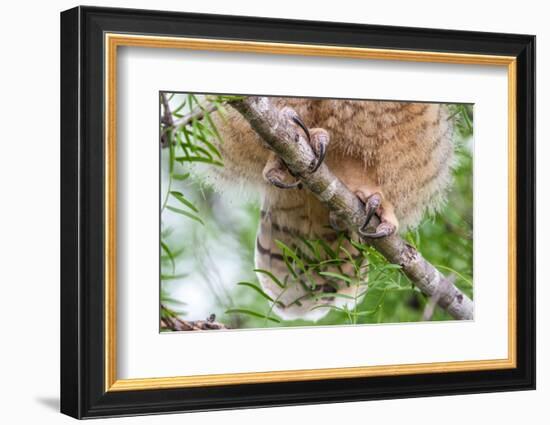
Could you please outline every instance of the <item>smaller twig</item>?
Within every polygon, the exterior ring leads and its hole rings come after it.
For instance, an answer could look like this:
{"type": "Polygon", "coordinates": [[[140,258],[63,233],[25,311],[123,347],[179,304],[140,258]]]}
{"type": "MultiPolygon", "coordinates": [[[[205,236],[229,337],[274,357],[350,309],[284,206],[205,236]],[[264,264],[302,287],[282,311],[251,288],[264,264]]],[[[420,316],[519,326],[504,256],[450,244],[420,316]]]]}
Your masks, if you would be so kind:
{"type": "Polygon", "coordinates": [[[216,104],[208,102],[206,104],[197,106],[187,114],[176,120],[173,119],[173,115],[170,110],[168,102],[165,95],[161,93],[161,100],[163,105],[164,113],[161,119],[162,124],[164,124],[161,135],[161,146],[166,148],[169,144],[170,133],[174,133],[178,131],[182,128],[190,124],[195,120],[202,120],[205,116],[206,113],[210,113],[217,110],[218,106],[216,104]]]}
{"type": "Polygon", "coordinates": [[[161,147],[165,147],[169,145],[171,136],[170,131],[174,124],[172,113],[169,106],[169,102],[167,98],[165,93],[161,93],[160,96],[164,112],[161,118],[161,122],[164,126],[161,133],[160,138],[161,147]]]}
{"type": "Polygon", "coordinates": [[[217,109],[217,105],[213,103],[207,102],[206,104],[197,106],[191,111],[187,114],[180,118],[176,120],[171,124],[176,132],[181,128],[189,124],[194,120],[199,120],[203,119],[206,113],[211,113],[217,109]]]}
{"type": "Polygon", "coordinates": [[[205,320],[190,321],[184,320],[180,318],[174,317],[165,317],[160,320],[161,328],[169,329],[173,331],[191,331],[212,330],[229,329],[225,324],[215,321],[215,315],[213,314],[205,320]]]}
{"type": "Polygon", "coordinates": [[[173,121],[173,117],[169,106],[169,102],[167,98],[165,93],[161,93],[161,101],[163,106],[164,112],[162,119],[162,121],[165,125],[169,126],[173,126],[174,122],[173,121]]]}

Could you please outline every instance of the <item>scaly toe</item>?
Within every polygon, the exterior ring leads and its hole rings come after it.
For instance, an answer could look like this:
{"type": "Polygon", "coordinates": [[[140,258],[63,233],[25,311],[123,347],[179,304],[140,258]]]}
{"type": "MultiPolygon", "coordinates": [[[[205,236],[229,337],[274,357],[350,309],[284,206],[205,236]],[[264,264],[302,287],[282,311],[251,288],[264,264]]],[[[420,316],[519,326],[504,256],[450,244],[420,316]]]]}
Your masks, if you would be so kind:
{"type": "Polygon", "coordinates": [[[366,238],[375,239],[386,237],[392,235],[396,231],[396,227],[392,224],[388,222],[382,222],[377,226],[376,231],[372,232],[366,232],[362,227],[359,231],[360,235],[366,238]]]}
{"type": "Polygon", "coordinates": [[[302,189],[302,184],[299,180],[291,183],[284,182],[284,173],[279,169],[274,168],[265,173],[264,178],[271,184],[278,188],[283,189],[296,189],[294,188],[302,189]]]}

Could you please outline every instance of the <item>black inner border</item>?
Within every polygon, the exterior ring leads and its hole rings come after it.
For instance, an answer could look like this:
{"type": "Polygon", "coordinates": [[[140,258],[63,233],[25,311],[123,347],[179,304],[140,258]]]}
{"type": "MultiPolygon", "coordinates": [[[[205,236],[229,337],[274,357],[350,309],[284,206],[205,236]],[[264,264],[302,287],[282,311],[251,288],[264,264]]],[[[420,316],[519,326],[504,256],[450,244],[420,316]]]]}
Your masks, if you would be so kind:
{"type": "Polygon", "coordinates": [[[533,389],[535,385],[535,58],[535,37],[527,35],[490,33],[335,23],[123,9],[77,7],[61,14],[61,224],[61,412],[79,418],[304,404],[533,389]],[[104,392],[104,146],[104,36],[106,32],[309,44],[513,56],[517,58],[517,363],[516,369],[294,382],[286,382],[161,390],[104,392]]]}

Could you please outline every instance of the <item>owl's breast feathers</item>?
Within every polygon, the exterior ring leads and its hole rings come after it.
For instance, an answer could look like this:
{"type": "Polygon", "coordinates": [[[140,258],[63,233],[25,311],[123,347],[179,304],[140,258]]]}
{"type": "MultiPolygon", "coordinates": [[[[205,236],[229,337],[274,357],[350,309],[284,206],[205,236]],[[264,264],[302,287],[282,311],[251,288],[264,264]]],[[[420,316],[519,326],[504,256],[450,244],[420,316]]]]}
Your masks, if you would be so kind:
{"type": "Polygon", "coordinates": [[[258,273],[258,277],[264,290],[276,301],[273,308],[274,312],[286,320],[298,319],[317,320],[326,315],[332,306],[340,308],[346,306],[350,308],[361,299],[366,289],[366,279],[364,275],[360,280],[355,267],[365,266],[366,262],[345,236],[336,232],[329,225],[328,216],[317,200],[311,197],[305,197],[301,200],[285,196],[277,198],[276,204],[267,198],[262,202],[261,219],[256,241],[255,260],[257,268],[272,273],[278,281],[274,280],[268,273],[258,273]],[[337,275],[350,276],[348,281],[333,277],[337,275]],[[349,261],[348,255],[352,255],[355,265],[349,261]]]}

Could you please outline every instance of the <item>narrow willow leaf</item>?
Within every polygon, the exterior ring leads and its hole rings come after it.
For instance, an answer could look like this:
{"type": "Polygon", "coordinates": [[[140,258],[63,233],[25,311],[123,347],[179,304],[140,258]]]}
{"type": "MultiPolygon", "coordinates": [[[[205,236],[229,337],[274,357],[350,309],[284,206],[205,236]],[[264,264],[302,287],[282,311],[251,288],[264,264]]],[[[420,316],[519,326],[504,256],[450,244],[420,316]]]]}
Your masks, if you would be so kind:
{"type": "Polygon", "coordinates": [[[176,109],[172,111],[172,114],[176,114],[183,109],[183,108],[186,104],[186,103],[185,99],[176,109]]]}
{"type": "Polygon", "coordinates": [[[331,258],[336,258],[338,257],[332,248],[321,238],[318,241],[321,246],[327,255],[331,258]]]}
{"type": "Polygon", "coordinates": [[[172,304],[174,304],[182,306],[187,305],[187,303],[177,299],[169,297],[162,296],[161,299],[162,302],[164,303],[164,302],[172,304]]]}
{"type": "Polygon", "coordinates": [[[282,302],[278,301],[275,300],[262,290],[261,288],[254,284],[249,282],[238,282],[238,285],[243,286],[245,286],[253,289],[254,290],[263,297],[270,301],[270,302],[279,304],[280,306],[284,306],[282,302]]]}
{"type": "Polygon", "coordinates": [[[318,263],[318,266],[335,265],[340,265],[348,262],[346,261],[348,260],[340,259],[328,259],[330,260],[325,260],[318,263]]]}
{"type": "Polygon", "coordinates": [[[292,249],[282,242],[278,240],[275,240],[275,243],[280,250],[286,255],[293,259],[296,264],[300,268],[304,271],[306,270],[304,262],[300,259],[293,249],[292,249]]]}
{"type": "Polygon", "coordinates": [[[318,261],[322,260],[321,259],[320,253],[318,249],[309,241],[303,237],[301,236],[299,236],[300,241],[310,250],[316,259],[318,261]]]}
{"type": "Polygon", "coordinates": [[[378,308],[377,308],[373,310],[369,310],[358,312],[353,312],[352,315],[355,316],[366,316],[371,315],[377,312],[378,310],[378,308]]]}
{"type": "Polygon", "coordinates": [[[440,265],[433,265],[437,268],[439,268],[450,272],[456,274],[456,275],[470,286],[473,286],[473,281],[462,274],[451,268],[446,266],[440,265]]]}
{"type": "Polygon", "coordinates": [[[322,308],[326,308],[340,312],[346,314],[348,314],[348,312],[342,308],[333,305],[325,304],[319,304],[321,305],[317,305],[311,308],[310,311],[316,310],[322,308]]]}
{"type": "Polygon", "coordinates": [[[329,272],[320,272],[319,274],[323,276],[330,277],[352,283],[354,282],[354,279],[350,278],[350,277],[339,273],[329,272]]]}
{"type": "Polygon", "coordinates": [[[391,263],[386,263],[388,264],[384,264],[377,267],[377,270],[401,270],[402,268],[400,265],[391,263]]]}
{"type": "Polygon", "coordinates": [[[269,271],[261,269],[254,269],[255,272],[267,275],[273,282],[281,288],[285,288],[285,286],[274,274],[269,271]]]}
{"type": "Polygon", "coordinates": [[[209,142],[207,138],[202,139],[201,137],[201,142],[208,147],[209,150],[221,160],[222,160],[222,156],[218,149],[210,142],[209,142]]]}
{"type": "Polygon", "coordinates": [[[164,243],[161,239],[160,243],[162,248],[170,260],[172,267],[172,272],[175,273],[175,262],[174,257],[171,251],[166,243],[164,243]]]}
{"type": "Polygon", "coordinates": [[[176,180],[182,181],[187,179],[190,175],[190,173],[187,173],[183,174],[172,174],[172,178],[176,180]]]}
{"type": "Polygon", "coordinates": [[[208,159],[209,162],[215,161],[212,155],[209,151],[204,148],[200,146],[195,146],[194,149],[196,153],[201,153],[204,157],[208,159]]]}
{"type": "Polygon", "coordinates": [[[170,194],[183,204],[190,208],[192,210],[197,213],[199,212],[198,208],[191,202],[185,198],[185,197],[181,192],[175,191],[171,191],[170,194]]]}
{"type": "Polygon", "coordinates": [[[221,136],[218,131],[210,115],[210,111],[209,113],[202,105],[201,108],[203,108],[204,114],[204,115],[214,134],[219,141],[222,142],[222,140],[221,136]]]}
{"type": "Polygon", "coordinates": [[[192,110],[193,109],[195,97],[191,94],[188,94],[187,97],[187,101],[189,105],[190,110],[192,110]]]}
{"type": "Polygon", "coordinates": [[[368,247],[351,239],[349,240],[353,247],[355,247],[358,251],[363,252],[368,251],[368,247]]]}
{"type": "Polygon", "coordinates": [[[218,161],[212,161],[206,158],[200,157],[176,157],[176,161],[183,163],[188,162],[199,162],[206,163],[219,166],[223,166],[223,163],[218,161]]]}
{"type": "Polygon", "coordinates": [[[186,127],[184,127],[181,129],[187,144],[192,146],[191,135],[186,127]]]}
{"type": "Polygon", "coordinates": [[[183,210],[168,205],[166,208],[176,213],[183,215],[196,221],[204,225],[204,223],[202,220],[202,219],[195,215],[183,210]]]}
{"type": "Polygon", "coordinates": [[[169,275],[161,274],[161,280],[174,280],[183,278],[187,276],[187,274],[175,274],[169,275]]]}
{"type": "Polygon", "coordinates": [[[355,299],[360,297],[359,296],[355,297],[350,295],[338,293],[329,293],[331,294],[327,294],[327,296],[338,298],[353,300],[357,300],[355,299]]]}
{"type": "Polygon", "coordinates": [[[167,135],[168,139],[169,149],[169,171],[170,175],[173,173],[174,167],[175,152],[174,145],[171,140],[171,131],[168,131],[167,135]]]}
{"type": "Polygon", "coordinates": [[[261,313],[256,312],[252,310],[244,309],[230,309],[225,311],[226,314],[243,314],[253,316],[259,318],[266,319],[276,323],[281,323],[279,322],[281,321],[276,318],[271,316],[267,316],[261,313]]]}

